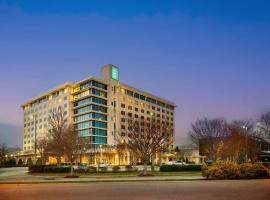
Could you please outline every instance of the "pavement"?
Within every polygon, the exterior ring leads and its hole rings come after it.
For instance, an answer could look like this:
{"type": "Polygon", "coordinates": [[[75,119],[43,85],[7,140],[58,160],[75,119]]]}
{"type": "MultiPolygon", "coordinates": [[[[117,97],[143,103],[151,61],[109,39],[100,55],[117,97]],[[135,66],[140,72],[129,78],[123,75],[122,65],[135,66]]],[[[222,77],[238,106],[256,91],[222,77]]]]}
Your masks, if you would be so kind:
{"type": "Polygon", "coordinates": [[[70,183],[60,184],[56,183],[28,184],[0,184],[0,200],[60,200],[87,200],[91,199],[98,200],[133,200],[137,199],[144,200],[211,200],[269,200],[270,196],[270,180],[250,180],[218,181],[207,181],[193,181],[171,182],[140,182],[98,183],[70,183]]]}
{"type": "Polygon", "coordinates": [[[182,181],[201,180],[205,179],[201,176],[158,176],[140,177],[136,176],[132,177],[133,176],[125,177],[91,177],[83,176],[79,178],[66,178],[59,176],[55,177],[49,176],[38,176],[34,175],[34,176],[27,173],[29,169],[25,168],[21,168],[23,167],[18,168],[14,167],[16,168],[0,168],[0,184],[19,184],[42,183],[80,183],[103,182],[133,182],[144,181],[142,182],[149,181],[147,182],[154,181],[182,181]]]}

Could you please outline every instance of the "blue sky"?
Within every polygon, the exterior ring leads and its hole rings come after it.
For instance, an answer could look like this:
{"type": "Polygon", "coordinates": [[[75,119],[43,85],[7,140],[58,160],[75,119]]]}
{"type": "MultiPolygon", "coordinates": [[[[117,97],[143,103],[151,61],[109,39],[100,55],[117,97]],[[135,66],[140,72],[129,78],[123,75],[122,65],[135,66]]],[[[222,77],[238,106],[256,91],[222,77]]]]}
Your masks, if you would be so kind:
{"type": "Polygon", "coordinates": [[[173,101],[178,105],[176,117],[176,132],[178,140],[188,132],[191,122],[202,117],[224,117],[229,120],[236,119],[251,119],[256,120],[260,114],[270,108],[270,94],[269,90],[270,82],[270,1],[251,1],[232,0],[221,1],[208,0],[200,1],[191,0],[165,1],[141,0],[73,1],[63,0],[49,1],[6,1],[0,0],[0,89],[5,92],[1,94],[0,115],[0,142],[4,141],[11,145],[21,145],[20,141],[22,121],[22,113],[19,106],[27,100],[66,81],[77,81],[91,75],[99,76],[100,67],[108,63],[114,64],[120,67],[121,81],[173,101]]]}

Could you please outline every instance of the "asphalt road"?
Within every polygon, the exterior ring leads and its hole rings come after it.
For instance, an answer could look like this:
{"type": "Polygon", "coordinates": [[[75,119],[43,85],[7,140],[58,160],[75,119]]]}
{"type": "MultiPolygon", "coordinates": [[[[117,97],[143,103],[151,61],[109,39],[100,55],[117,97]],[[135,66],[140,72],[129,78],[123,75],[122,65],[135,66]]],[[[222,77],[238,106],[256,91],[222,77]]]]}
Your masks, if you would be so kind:
{"type": "Polygon", "coordinates": [[[26,200],[73,200],[84,200],[88,199],[95,200],[131,200],[135,199],[144,200],[177,200],[175,199],[184,200],[270,200],[270,180],[245,180],[243,181],[200,181],[178,182],[148,182],[126,183],[73,183],[57,184],[53,183],[49,184],[0,184],[0,200],[15,200],[19,199],[26,200]]]}

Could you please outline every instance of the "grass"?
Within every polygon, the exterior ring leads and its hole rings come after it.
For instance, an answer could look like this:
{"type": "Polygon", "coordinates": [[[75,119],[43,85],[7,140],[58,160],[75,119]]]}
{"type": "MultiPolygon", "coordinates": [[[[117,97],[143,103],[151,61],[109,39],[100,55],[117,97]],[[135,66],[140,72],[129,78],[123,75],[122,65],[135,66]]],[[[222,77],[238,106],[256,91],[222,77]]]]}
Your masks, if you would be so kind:
{"type": "MultiPolygon", "coordinates": [[[[135,177],[142,173],[141,171],[137,171],[135,172],[118,172],[112,173],[114,172],[98,173],[94,173],[78,174],[79,176],[83,178],[84,177],[102,178],[111,177],[135,177]]],[[[201,172],[200,171],[190,172],[161,172],[157,171],[153,172],[149,171],[148,173],[150,174],[154,174],[156,176],[180,176],[178,177],[185,176],[200,176],[201,174],[201,172]]],[[[59,177],[64,177],[70,174],[68,173],[31,173],[31,175],[36,176],[42,176],[59,177]]],[[[77,176],[77,173],[76,174],[77,176]]]]}

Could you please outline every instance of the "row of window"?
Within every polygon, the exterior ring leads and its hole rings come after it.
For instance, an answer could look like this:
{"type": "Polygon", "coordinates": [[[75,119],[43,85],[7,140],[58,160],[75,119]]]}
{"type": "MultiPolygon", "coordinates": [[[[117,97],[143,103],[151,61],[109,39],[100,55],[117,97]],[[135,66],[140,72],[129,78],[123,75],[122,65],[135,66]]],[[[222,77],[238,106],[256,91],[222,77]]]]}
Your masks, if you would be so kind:
{"type": "MultiPolygon", "coordinates": [[[[156,108],[155,106],[150,107],[153,109],[151,110],[157,110],[159,112],[165,113],[165,110],[163,109],[161,110],[160,108],[156,108]]],[[[134,110],[137,112],[139,112],[139,108],[135,107],[134,106],[134,110]]],[[[166,111],[168,112],[166,112],[169,116],[169,114],[172,115],[173,115],[173,112],[166,111]]],[[[125,104],[121,104],[121,108],[125,108],[126,107],[125,104]]],[[[128,110],[132,110],[133,109],[132,106],[128,106],[128,110]]],[[[144,113],[146,111],[143,109],[141,109],[141,113],[144,113]]],[[[150,111],[147,111],[147,113],[150,113],[150,111]]]]}
{"type": "MultiPolygon", "coordinates": [[[[28,115],[38,112],[39,110],[46,109],[47,108],[47,104],[44,104],[43,107],[41,106],[38,108],[32,109],[31,111],[29,110],[26,112],[25,110],[24,115],[25,117],[28,113],[28,115]]],[[[64,108],[67,108],[68,106],[68,105],[66,102],[64,105],[64,108]]],[[[67,97],[63,98],[66,100],[67,100],[67,97]]],[[[51,109],[48,111],[50,112],[53,110],[51,109]]],[[[44,111],[44,114],[46,114],[46,111],[44,111]]],[[[56,109],[55,107],[54,109],[56,109]]],[[[42,114],[41,112],[40,114],[42,114]]]]}
{"type": "Polygon", "coordinates": [[[74,107],[83,105],[88,103],[93,102],[100,104],[107,105],[107,101],[106,100],[95,97],[91,97],[89,98],[88,98],[78,101],[74,103],[74,107]]]}
{"type": "Polygon", "coordinates": [[[94,81],[90,81],[85,83],[84,83],[80,85],[80,90],[81,90],[88,87],[93,86],[106,90],[107,90],[107,85],[94,81]]]}
{"type": "Polygon", "coordinates": [[[145,96],[137,93],[135,93],[129,90],[125,89],[125,94],[132,97],[142,100],[149,102],[153,104],[155,104],[168,109],[173,110],[174,110],[174,107],[170,105],[163,103],[152,98],[148,97],[145,96]]]}
{"type": "Polygon", "coordinates": [[[107,131],[102,129],[91,128],[89,129],[83,130],[79,130],[78,133],[80,136],[94,135],[107,136],[107,131]]]}
{"type": "Polygon", "coordinates": [[[75,123],[76,122],[83,121],[90,119],[97,119],[106,121],[107,120],[107,116],[103,114],[95,113],[89,113],[87,114],[81,115],[74,118],[75,123]]]}
{"type": "MultiPolygon", "coordinates": [[[[151,115],[149,116],[160,118],[165,119],[165,116],[163,115],[161,116],[160,114],[156,114],[149,111],[147,111],[147,115],[151,115]]],[[[128,117],[132,118],[134,114],[135,119],[136,118],[139,118],[139,115],[138,114],[128,113],[130,112],[127,113],[128,117]]],[[[126,115],[126,112],[125,111],[121,111],[121,115],[124,116],[126,115]]],[[[166,119],[169,120],[173,121],[173,117],[171,117],[171,118],[167,116],[166,119]]],[[[143,116],[141,116],[141,119],[143,120],[146,118],[143,116]]],[[[147,120],[150,120],[150,117],[147,117],[147,120]]]]}
{"type": "Polygon", "coordinates": [[[75,125],[76,130],[77,129],[80,129],[94,127],[103,128],[107,128],[107,124],[106,122],[96,121],[86,121],[88,122],[83,122],[79,124],[75,125]]]}
{"type": "Polygon", "coordinates": [[[90,94],[94,94],[94,95],[106,98],[107,97],[107,93],[99,90],[93,89],[89,89],[91,90],[88,90],[76,95],[74,95],[74,98],[75,100],[89,95],[90,94]]]}
{"type": "Polygon", "coordinates": [[[105,113],[107,113],[107,108],[102,106],[94,105],[93,104],[91,105],[77,109],[74,110],[74,114],[84,113],[85,112],[93,110],[93,111],[97,111],[105,113]]]}

